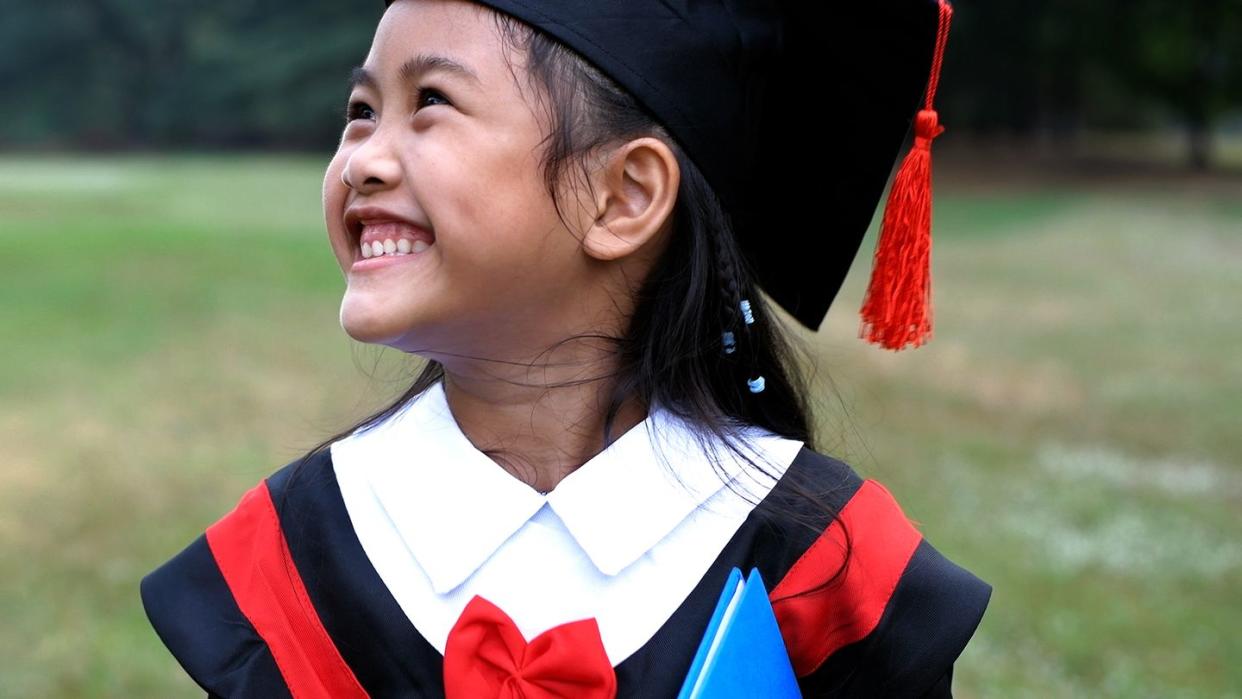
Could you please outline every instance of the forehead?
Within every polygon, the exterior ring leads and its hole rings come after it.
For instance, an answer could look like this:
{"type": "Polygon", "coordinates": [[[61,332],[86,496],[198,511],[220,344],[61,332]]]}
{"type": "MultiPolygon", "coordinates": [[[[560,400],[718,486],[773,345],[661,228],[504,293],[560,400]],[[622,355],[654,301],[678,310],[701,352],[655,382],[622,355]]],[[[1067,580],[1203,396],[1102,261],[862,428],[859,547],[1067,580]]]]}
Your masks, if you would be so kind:
{"type": "Polygon", "coordinates": [[[371,48],[364,64],[354,69],[350,84],[369,84],[374,87],[377,81],[392,80],[405,81],[433,71],[475,87],[496,87],[500,75],[509,75],[505,51],[492,14],[483,6],[462,0],[398,0],[387,8],[376,29],[371,48]]]}

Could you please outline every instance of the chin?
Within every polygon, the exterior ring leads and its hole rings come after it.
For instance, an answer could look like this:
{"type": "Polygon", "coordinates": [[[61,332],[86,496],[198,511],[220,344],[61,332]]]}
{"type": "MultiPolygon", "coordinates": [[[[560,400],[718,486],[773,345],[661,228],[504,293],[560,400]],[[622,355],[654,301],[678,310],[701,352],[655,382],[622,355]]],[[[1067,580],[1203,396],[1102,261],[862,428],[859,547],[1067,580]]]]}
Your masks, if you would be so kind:
{"type": "Polygon", "coordinates": [[[416,323],[389,305],[352,302],[347,295],[341,306],[340,323],[343,330],[353,339],[359,342],[371,344],[396,345],[411,334],[416,323]]]}

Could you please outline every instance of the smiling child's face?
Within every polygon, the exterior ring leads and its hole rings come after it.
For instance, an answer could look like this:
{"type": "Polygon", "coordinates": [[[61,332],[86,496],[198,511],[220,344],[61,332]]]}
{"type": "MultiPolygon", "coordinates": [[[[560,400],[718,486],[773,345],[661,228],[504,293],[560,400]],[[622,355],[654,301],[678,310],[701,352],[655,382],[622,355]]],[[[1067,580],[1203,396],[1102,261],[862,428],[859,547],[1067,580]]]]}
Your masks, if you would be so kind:
{"type": "MultiPolygon", "coordinates": [[[[438,352],[486,352],[488,347],[532,348],[585,311],[573,291],[591,282],[593,261],[558,217],[539,170],[540,142],[545,134],[544,119],[526,90],[524,58],[511,54],[512,73],[492,17],[480,6],[460,0],[397,0],[384,12],[363,66],[373,79],[354,86],[349,96],[350,116],[323,182],[323,202],[329,242],[348,283],[339,313],[343,329],[357,341],[382,344],[436,358],[438,352]],[[423,228],[434,238],[427,249],[404,256],[363,259],[358,230],[345,223],[348,208],[376,206],[423,228]],[[469,69],[475,79],[438,67],[403,80],[402,65],[418,55],[445,56],[469,69]]],[[[420,236],[407,226],[374,227],[367,235],[395,240],[420,236]]],[[[566,220],[590,226],[591,216],[567,206],[566,220]]]]}

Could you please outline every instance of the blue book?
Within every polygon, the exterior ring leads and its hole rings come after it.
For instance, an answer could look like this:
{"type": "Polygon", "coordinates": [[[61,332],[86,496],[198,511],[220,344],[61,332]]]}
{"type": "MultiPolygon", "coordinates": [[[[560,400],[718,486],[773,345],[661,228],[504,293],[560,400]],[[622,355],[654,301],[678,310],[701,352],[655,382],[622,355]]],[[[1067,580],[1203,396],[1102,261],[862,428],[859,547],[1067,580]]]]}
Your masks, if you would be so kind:
{"type": "Polygon", "coordinates": [[[801,692],[764,584],[756,566],[745,581],[740,568],[734,567],[725,584],[716,607],[677,699],[723,699],[764,697],[768,699],[802,698],[801,692]]]}

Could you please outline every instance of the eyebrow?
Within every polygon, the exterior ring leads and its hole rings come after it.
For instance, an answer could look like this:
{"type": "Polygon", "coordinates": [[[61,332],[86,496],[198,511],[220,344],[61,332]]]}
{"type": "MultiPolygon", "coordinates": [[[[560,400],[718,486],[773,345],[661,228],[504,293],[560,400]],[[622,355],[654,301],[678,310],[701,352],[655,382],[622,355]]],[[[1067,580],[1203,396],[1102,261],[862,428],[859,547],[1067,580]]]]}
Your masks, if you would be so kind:
{"type": "MultiPolygon", "coordinates": [[[[419,54],[404,62],[398,72],[403,82],[407,84],[411,83],[424,74],[432,72],[444,72],[472,82],[476,85],[482,85],[481,80],[475,72],[463,64],[449,57],[437,54],[419,54]]],[[[376,78],[373,73],[360,64],[351,70],[347,83],[347,89],[351,91],[360,85],[378,90],[376,78]]]]}

